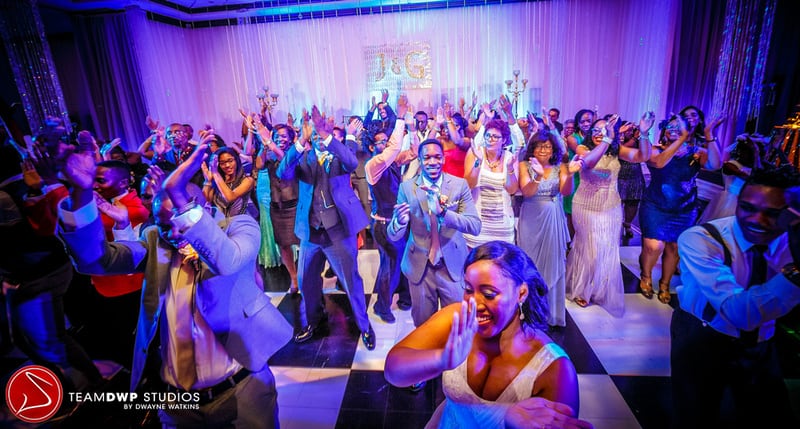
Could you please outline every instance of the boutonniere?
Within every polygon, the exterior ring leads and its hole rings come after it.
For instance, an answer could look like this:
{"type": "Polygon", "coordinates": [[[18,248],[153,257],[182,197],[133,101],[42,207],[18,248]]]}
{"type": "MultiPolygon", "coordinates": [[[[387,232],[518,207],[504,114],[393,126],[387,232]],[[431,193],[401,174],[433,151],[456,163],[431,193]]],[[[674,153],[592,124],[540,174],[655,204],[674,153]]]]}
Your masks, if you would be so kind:
{"type": "Polygon", "coordinates": [[[449,210],[450,209],[457,206],[460,202],[460,200],[452,201],[451,202],[449,198],[447,195],[439,193],[439,203],[441,207],[449,210]]]}
{"type": "Polygon", "coordinates": [[[178,253],[183,256],[182,264],[190,264],[197,272],[199,269],[199,255],[195,249],[187,241],[181,245],[178,249],[178,253]]]}

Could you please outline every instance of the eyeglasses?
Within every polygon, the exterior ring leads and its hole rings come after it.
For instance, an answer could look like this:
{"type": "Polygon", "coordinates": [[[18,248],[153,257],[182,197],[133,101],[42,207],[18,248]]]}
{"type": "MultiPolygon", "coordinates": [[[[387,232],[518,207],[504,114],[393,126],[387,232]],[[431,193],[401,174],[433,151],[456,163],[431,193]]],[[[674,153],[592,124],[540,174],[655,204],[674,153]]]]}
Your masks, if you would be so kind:
{"type": "Polygon", "coordinates": [[[171,131],[173,130],[168,130],[166,134],[169,135],[186,135],[186,132],[182,130],[177,130],[171,131]]]}
{"type": "Polygon", "coordinates": [[[219,161],[219,165],[227,165],[235,163],[235,160],[233,159],[229,159],[231,160],[219,161]]]}
{"type": "Polygon", "coordinates": [[[596,127],[591,129],[592,134],[602,134],[603,129],[601,128],[596,127]]]}
{"type": "Polygon", "coordinates": [[[484,134],[486,140],[493,141],[499,140],[502,139],[502,135],[486,133],[485,136],[484,134]]]}
{"type": "Polygon", "coordinates": [[[552,145],[541,145],[534,148],[537,150],[545,151],[554,149],[552,145]]]}

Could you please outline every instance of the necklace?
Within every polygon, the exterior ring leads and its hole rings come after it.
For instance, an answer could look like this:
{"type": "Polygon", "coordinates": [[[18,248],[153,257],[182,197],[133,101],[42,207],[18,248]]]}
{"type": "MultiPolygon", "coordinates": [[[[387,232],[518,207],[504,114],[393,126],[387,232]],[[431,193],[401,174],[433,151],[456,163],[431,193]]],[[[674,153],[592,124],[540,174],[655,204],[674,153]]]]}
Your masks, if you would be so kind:
{"type": "Polygon", "coordinates": [[[502,153],[501,151],[497,159],[493,161],[489,161],[488,158],[489,153],[487,151],[485,152],[486,156],[486,162],[490,169],[494,170],[499,166],[502,159],[502,153]]]}

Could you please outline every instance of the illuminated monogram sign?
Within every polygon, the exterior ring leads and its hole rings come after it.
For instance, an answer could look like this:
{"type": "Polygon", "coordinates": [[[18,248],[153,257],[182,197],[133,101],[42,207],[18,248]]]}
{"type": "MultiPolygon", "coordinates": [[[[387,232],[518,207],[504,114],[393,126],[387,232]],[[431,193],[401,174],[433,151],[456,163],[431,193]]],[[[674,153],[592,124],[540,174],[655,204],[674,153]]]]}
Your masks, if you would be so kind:
{"type": "Polygon", "coordinates": [[[364,55],[367,71],[368,90],[373,91],[398,88],[403,90],[432,88],[430,52],[430,42],[406,42],[396,44],[388,44],[364,47],[364,55]]]}

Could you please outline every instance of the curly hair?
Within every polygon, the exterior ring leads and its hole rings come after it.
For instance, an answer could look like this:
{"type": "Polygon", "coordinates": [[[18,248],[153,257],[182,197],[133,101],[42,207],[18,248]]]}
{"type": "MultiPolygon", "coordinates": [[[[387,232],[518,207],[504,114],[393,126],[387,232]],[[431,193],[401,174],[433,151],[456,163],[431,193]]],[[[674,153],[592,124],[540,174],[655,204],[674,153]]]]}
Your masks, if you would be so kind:
{"type": "Polygon", "coordinates": [[[534,263],[524,251],[515,245],[501,241],[490,241],[473,249],[467,257],[464,266],[464,271],[472,264],[482,260],[489,260],[502,271],[505,277],[513,281],[517,288],[524,283],[528,285],[528,294],[520,308],[524,317],[520,324],[525,329],[536,329],[545,330],[548,326],[547,322],[549,313],[547,294],[548,287],[534,263]]]}
{"type": "Polygon", "coordinates": [[[488,131],[490,129],[495,129],[499,131],[503,139],[504,143],[503,148],[511,144],[510,139],[510,128],[507,121],[499,119],[492,119],[485,124],[484,129],[488,131]]]}
{"type": "Polygon", "coordinates": [[[562,162],[564,154],[560,145],[558,144],[557,139],[551,132],[544,131],[542,130],[530,136],[527,145],[524,158],[523,160],[527,160],[534,156],[534,152],[537,147],[548,142],[552,145],[552,154],[548,161],[550,165],[557,165],[562,162]]]}

